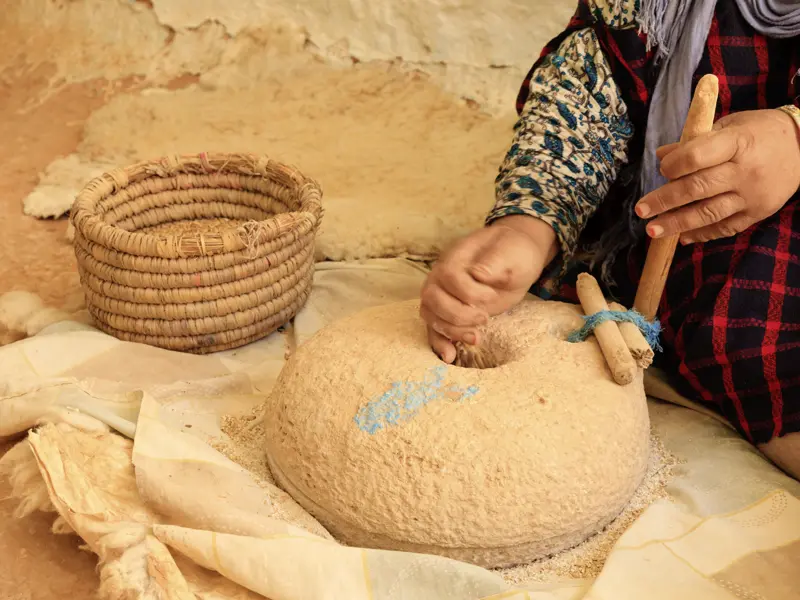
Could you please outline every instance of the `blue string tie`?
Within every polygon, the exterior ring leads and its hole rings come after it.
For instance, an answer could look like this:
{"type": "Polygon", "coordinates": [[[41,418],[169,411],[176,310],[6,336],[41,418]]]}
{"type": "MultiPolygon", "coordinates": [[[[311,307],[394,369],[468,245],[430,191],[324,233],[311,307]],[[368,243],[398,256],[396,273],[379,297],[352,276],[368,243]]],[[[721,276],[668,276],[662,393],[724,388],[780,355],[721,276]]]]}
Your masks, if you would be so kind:
{"type": "Polygon", "coordinates": [[[570,343],[577,343],[585,341],[593,332],[596,327],[607,321],[622,323],[628,322],[637,326],[642,333],[650,347],[655,351],[661,352],[662,348],[659,342],[661,327],[659,320],[649,321],[641,314],[635,310],[619,311],[605,310],[591,315],[583,316],[584,324],[581,328],[572,332],[567,339],[570,343]]]}

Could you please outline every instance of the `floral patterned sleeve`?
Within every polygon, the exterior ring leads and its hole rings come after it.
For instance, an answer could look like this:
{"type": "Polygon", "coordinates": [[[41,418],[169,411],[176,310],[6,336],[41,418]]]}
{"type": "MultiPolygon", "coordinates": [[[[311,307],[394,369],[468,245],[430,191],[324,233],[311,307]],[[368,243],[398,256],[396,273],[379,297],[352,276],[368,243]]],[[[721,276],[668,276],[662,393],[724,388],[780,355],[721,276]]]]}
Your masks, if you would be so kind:
{"type": "Polygon", "coordinates": [[[624,102],[611,75],[611,71],[593,29],[581,29],[566,37],[557,50],[546,56],[532,74],[528,98],[515,129],[513,143],[502,164],[496,182],[496,204],[487,219],[487,224],[506,215],[525,214],[541,219],[553,227],[561,248],[561,266],[565,268],[576,249],[579,237],[587,222],[607,193],[621,166],[627,162],[628,143],[634,133],[624,102]]]}

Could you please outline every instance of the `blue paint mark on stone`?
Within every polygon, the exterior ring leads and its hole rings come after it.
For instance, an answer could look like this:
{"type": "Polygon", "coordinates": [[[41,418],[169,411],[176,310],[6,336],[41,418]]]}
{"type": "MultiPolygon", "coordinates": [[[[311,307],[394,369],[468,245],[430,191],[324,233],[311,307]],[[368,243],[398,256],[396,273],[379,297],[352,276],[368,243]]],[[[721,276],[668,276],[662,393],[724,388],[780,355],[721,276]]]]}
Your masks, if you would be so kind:
{"type": "Polygon", "coordinates": [[[428,370],[422,381],[403,381],[393,382],[388,390],[359,409],[354,418],[355,423],[360,430],[372,435],[383,429],[401,424],[415,417],[424,406],[433,401],[448,400],[462,402],[478,393],[479,388],[473,385],[465,388],[455,385],[445,386],[446,366],[437,366],[428,370]]]}

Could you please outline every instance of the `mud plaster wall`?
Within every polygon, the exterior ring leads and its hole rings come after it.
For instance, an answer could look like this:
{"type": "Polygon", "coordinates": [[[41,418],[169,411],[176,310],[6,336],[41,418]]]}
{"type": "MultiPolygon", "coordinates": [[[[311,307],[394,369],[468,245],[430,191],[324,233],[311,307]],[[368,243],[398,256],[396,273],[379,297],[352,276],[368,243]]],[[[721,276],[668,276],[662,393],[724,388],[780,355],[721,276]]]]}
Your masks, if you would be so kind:
{"type": "MultiPolygon", "coordinates": [[[[64,215],[83,182],[109,168],[168,154],[212,150],[258,152],[296,165],[322,182],[327,210],[318,247],[318,258],[337,260],[403,255],[431,257],[456,238],[479,226],[493,201],[493,177],[512,136],[513,103],[520,81],[544,42],[565,25],[575,0],[554,3],[497,1],[482,4],[476,0],[426,2],[411,0],[404,2],[314,1],[306,3],[155,0],[150,4],[125,0],[85,0],[81,2],[31,0],[16,8],[17,36],[23,38],[27,64],[54,60],[54,72],[45,94],[92,77],[114,82],[134,78],[138,89],[114,98],[88,119],[77,154],[47,166],[36,193],[26,200],[26,213],[44,218],[64,215]],[[187,89],[154,95],[154,89],[189,75],[195,79],[187,89]]],[[[32,96],[31,106],[43,100],[32,96]]]]}
{"type": "Polygon", "coordinates": [[[254,30],[274,29],[277,24],[300,31],[309,47],[328,57],[353,57],[361,61],[401,59],[406,65],[418,67],[439,78],[446,89],[476,101],[493,111],[508,111],[520,79],[544,43],[566,23],[574,9],[576,0],[302,0],[87,0],[28,0],[6,7],[1,29],[8,29],[9,39],[25,40],[24,46],[6,45],[12,50],[0,58],[0,64],[13,60],[19,52],[24,52],[29,63],[52,61],[57,65],[54,81],[76,82],[101,76],[111,80],[141,74],[151,80],[166,80],[188,73],[202,75],[222,63],[234,59],[237,51],[231,41],[254,30]],[[57,42],[58,52],[53,52],[53,42],[57,42]]]}

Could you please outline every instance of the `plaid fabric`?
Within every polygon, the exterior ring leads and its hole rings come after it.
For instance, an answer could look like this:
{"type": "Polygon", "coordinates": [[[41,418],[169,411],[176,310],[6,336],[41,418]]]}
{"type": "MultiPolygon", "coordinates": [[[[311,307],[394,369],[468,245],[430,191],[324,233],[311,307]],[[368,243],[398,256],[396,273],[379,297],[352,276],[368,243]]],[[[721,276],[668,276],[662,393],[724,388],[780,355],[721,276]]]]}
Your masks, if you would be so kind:
{"type": "MultiPolygon", "coordinates": [[[[800,430],[800,199],[797,195],[778,214],[731,239],[678,248],[660,309],[665,351],[658,363],[676,376],[676,383],[684,395],[717,408],[753,443],[765,443],[772,438],[800,430]]],[[[733,0],[719,0],[703,57],[695,75],[695,83],[703,74],[714,73],[721,81],[717,118],[736,111],[771,108],[794,103],[800,94],[800,76],[794,77],[800,65],[800,39],[772,40],[755,33],[742,17],[733,0]]],[[[613,68],[614,76],[626,102],[637,133],[631,144],[632,157],[641,154],[649,97],[658,74],[643,38],[634,30],[616,30],[606,27],[583,0],[567,31],[550,43],[545,53],[570,31],[593,27],[613,68]]],[[[624,304],[631,305],[646,253],[646,242],[618,260],[613,273],[619,288],[612,291],[624,304]]],[[[619,215],[620,198],[629,193],[633,178],[621,176],[584,234],[590,237],[619,215]]],[[[558,297],[575,302],[574,278],[582,268],[575,266],[562,281],[558,297]]],[[[518,102],[520,107],[527,95],[527,82],[522,86],[518,102]]]]}

